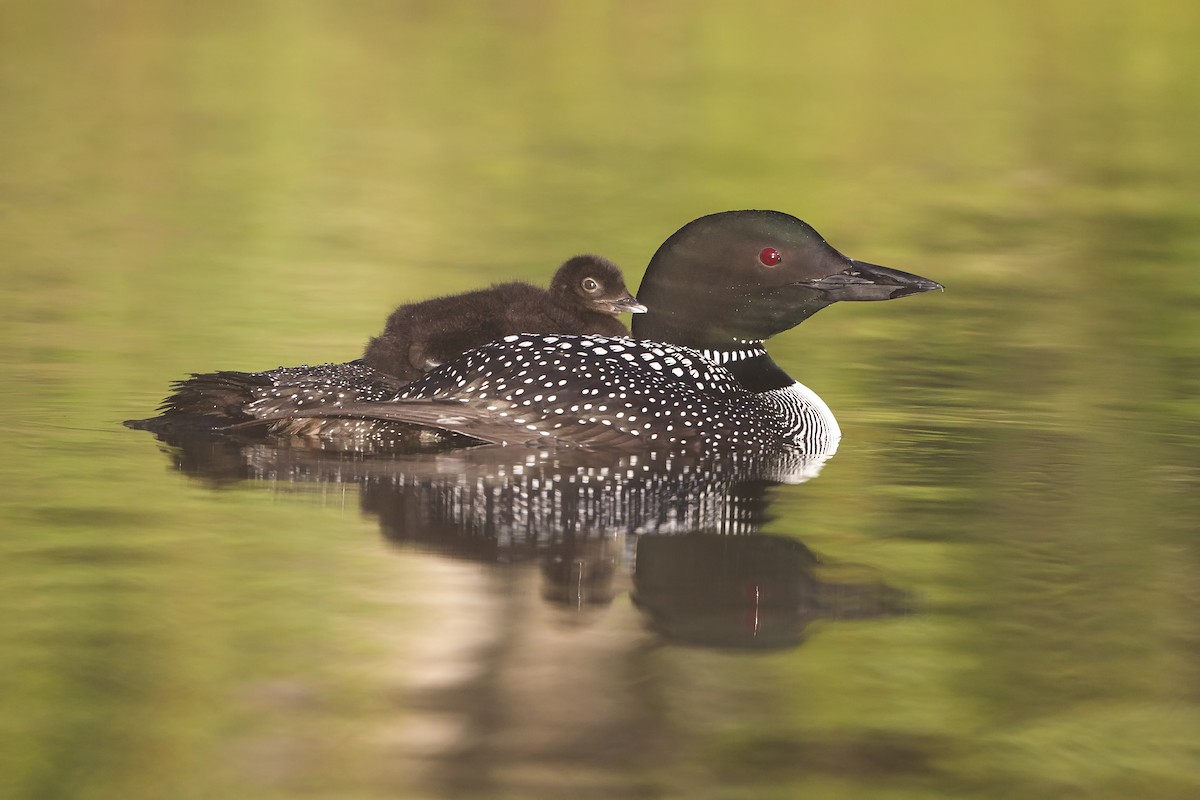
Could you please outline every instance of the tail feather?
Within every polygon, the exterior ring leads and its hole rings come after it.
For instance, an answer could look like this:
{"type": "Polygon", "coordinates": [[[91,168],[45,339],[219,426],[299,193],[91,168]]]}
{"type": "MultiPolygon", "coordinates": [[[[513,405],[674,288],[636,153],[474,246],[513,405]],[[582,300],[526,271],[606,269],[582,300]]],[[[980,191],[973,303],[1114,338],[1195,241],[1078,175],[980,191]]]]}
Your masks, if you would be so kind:
{"type": "Polygon", "coordinates": [[[221,371],[212,373],[193,374],[189,379],[177,381],[172,384],[173,392],[159,405],[160,414],[186,414],[220,418],[234,423],[254,418],[247,410],[247,406],[255,399],[257,392],[268,388],[273,384],[267,374],[232,371],[221,371]]]}
{"type": "Polygon", "coordinates": [[[124,424],[130,428],[157,432],[175,429],[196,430],[211,430],[253,419],[247,408],[257,393],[270,385],[271,381],[265,373],[253,373],[233,371],[221,371],[210,373],[198,373],[172,384],[172,392],[159,404],[157,416],[145,419],[127,420],[124,424]]]}
{"type": "Polygon", "coordinates": [[[159,416],[146,420],[133,420],[125,423],[131,427],[152,430],[168,428],[219,429],[250,422],[268,416],[325,406],[334,407],[343,402],[375,402],[396,397],[402,386],[402,381],[355,362],[282,368],[260,372],[222,371],[197,374],[173,384],[171,393],[159,406],[159,416]]]}

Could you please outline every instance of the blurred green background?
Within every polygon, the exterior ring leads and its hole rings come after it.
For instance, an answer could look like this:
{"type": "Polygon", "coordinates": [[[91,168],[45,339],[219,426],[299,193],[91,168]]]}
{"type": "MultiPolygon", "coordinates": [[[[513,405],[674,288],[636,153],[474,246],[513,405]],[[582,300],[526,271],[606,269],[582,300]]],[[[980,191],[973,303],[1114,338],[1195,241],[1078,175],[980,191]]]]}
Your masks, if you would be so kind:
{"type": "Polygon", "coordinates": [[[6,798],[749,797],[1191,798],[1200,795],[1200,467],[1200,268],[1200,5],[1187,2],[460,2],[138,2],[5,0],[0,9],[0,408],[10,433],[0,471],[0,795],[6,798]],[[570,254],[597,251],[619,262],[634,287],[655,247],[686,221],[715,210],[771,207],[803,217],[848,255],[939,279],[948,292],[888,304],[835,307],[772,343],[776,359],[835,408],[846,438],[819,480],[779,490],[773,532],[798,536],[821,556],[867,565],[924,599],[912,618],[817,625],[802,648],[763,657],[660,647],[625,598],[585,624],[560,619],[538,602],[536,569],[462,564],[385,546],[350,488],[303,492],[241,484],[217,489],[172,473],[153,441],[118,424],[151,413],[170,381],[192,372],[352,359],[396,304],[519,277],[540,283],[570,254]],[[500,627],[521,657],[489,661],[488,629],[500,627]],[[494,672],[478,697],[453,688],[494,672]]]}

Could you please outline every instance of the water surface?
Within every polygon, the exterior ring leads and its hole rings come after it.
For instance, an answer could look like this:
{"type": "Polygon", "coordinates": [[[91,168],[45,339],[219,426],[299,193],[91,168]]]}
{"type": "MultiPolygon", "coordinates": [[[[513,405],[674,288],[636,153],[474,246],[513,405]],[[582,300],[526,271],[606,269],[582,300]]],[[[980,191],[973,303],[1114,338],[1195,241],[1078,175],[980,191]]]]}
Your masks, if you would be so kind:
{"type": "Polygon", "coordinates": [[[749,12],[719,3],[186,3],[5,3],[0,15],[0,353],[9,452],[1,464],[0,795],[13,798],[1040,797],[1183,798],[1200,793],[1199,594],[1200,291],[1199,12],[1188,3],[764,4],[749,12]],[[396,303],[514,278],[543,282],[565,257],[590,250],[617,260],[634,286],[657,244],[686,221],[714,210],[773,207],[805,218],[848,255],[939,279],[948,291],[882,304],[839,304],[770,343],[774,358],[831,404],[845,433],[839,452],[807,482],[720,481],[662,494],[687,524],[592,525],[609,535],[493,536],[483,524],[463,535],[461,504],[446,477],[469,474],[460,457],[401,465],[288,452],[185,454],[119,424],[152,411],[172,380],[190,373],[354,358],[396,303]],[[764,586],[793,592],[773,606],[764,586]]]}

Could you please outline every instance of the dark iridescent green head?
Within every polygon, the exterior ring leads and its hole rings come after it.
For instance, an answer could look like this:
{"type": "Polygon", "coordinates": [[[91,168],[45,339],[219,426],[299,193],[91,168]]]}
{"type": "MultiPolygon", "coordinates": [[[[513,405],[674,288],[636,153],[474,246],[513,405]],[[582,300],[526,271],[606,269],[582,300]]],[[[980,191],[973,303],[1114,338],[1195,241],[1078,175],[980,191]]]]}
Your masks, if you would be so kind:
{"type": "Polygon", "coordinates": [[[674,233],[653,256],[637,294],[649,311],[633,319],[633,336],[701,348],[729,347],[740,341],[760,341],[791,328],[823,308],[839,300],[885,300],[942,288],[938,283],[915,275],[850,259],[829,245],[811,226],[790,215],[774,211],[745,210],[724,212],[699,218],[674,233]]]}

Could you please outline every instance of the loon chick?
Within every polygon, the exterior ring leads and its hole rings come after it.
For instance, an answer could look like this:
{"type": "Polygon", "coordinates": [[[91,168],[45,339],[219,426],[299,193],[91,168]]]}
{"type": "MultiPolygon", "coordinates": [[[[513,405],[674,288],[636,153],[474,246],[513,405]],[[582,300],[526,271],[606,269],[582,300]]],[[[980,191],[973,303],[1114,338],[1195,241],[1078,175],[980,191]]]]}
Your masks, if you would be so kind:
{"type": "Polygon", "coordinates": [[[597,334],[616,337],[629,335],[629,330],[614,317],[622,312],[643,313],[646,309],[627,290],[621,271],[613,262],[596,255],[579,255],[563,263],[553,277],[548,291],[522,282],[501,283],[490,288],[401,306],[389,316],[383,334],[370,340],[362,360],[366,365],[407,382],[415,380],[426,372],[492,340],[519,333],[572,334],[597,334]]]}
{"type": "Polygon", "coordinates": [[[840,435],[835,418],[818,396],[788,376],[767,354],[762,341],[793,327],[837,300],[885,300],[943,288],[920,276],[849,259],[829,245],[813,228],[795,217],[776,211],[728,211],[696,219],[672,235],[651,258],[639,294],[650,310],[634,319],[633,339],[580,336],[517,334],[470,351],[389,396],[386,377],[355,364],[195,376],[176,385],[159,418],[132,424],[158,431],[199,416],[212,428],[265,428],[272,432],[327,437],[362,435],[370,426],[401,424],[425,426],[491,443],[669,449],[739,450],[754,447],[794,446],[811,453],[833,453],[840,435]]]}

